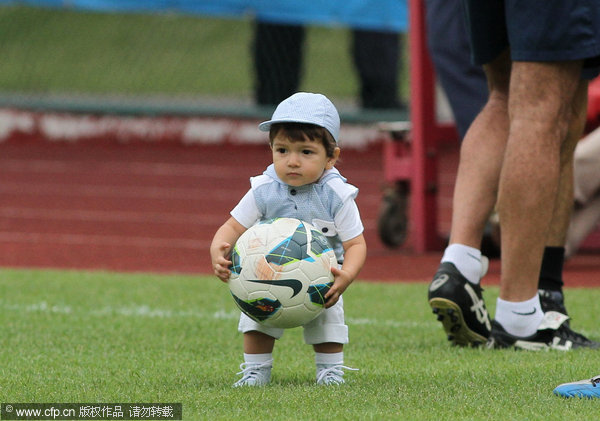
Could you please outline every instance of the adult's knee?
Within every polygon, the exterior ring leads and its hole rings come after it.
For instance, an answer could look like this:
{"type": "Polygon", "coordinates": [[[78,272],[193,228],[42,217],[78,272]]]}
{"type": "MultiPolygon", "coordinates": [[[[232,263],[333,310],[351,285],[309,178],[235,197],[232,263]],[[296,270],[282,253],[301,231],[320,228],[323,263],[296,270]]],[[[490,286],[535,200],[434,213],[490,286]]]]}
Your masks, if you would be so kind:
{"type": "Polygon", "coordinates": [[[486,76],[490,93],[490,97],[493,95],[497,95],[496,99],[508,101],[512,64],[509,51],[511,50],[507,49],[503,52],[491,62],[486,64],[483,66],[486,76]]]}

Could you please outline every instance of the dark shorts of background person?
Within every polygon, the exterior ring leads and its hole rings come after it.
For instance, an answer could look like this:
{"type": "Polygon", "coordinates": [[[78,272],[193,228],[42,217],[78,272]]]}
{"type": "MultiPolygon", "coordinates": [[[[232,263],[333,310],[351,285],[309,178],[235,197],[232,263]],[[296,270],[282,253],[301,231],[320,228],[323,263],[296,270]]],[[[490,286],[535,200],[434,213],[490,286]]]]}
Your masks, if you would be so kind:
{"type": "Polygon", "coordinates": [[[546,0],[542,1],[520,0],[463,0],[472,48],[472,59],[475,64],[485,64],[490,62],[510,46],[512,61],[548,62],[557,61],[584,60],[584,69],[582,75],[585,79],[590,79],[600,74],[600,8],[597,0],[546,0]]]}
{"type": "Polygon", "coordinates": [[[427,40],[436,75],[445,93],[450,105],[460,140],[462,140],[472,122],[487,102],[488,96],[488,87],[485,75],[480,65],[473,64],[470,59],[471,52],[462,3],[461,0],[425,0],[426,10],[427,40]]]}

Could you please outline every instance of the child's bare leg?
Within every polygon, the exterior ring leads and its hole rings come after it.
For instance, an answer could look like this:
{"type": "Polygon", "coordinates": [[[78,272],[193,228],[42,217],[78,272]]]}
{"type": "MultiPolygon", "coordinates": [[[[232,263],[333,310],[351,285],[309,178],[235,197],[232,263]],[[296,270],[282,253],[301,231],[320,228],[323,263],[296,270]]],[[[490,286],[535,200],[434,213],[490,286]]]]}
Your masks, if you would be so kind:
{"type": "Polygon", "coordinates": [[[250,331],[245,333],[244,334],[243,345],[244,349],[244,353],[249,354],[261,354],[272,353],[274,346],[275,338],[258,331],[250,331]]]}
{"type": "Polygon", "coordinates": [[[244,350],[244,363],[240,365],[242,378],[233,385],[234,387],[251,386],[264,386],[270,382],[272,363],[272,351],[274,347],[275,338],[257,331],[244,332],[243,338],[244,350]]]}
{"type": "Polygon", "coordinates": [[[322,353],[335,353],[342,352],[343,350],[343,344],[339,343],[329,342],[325,342],[327,343],[314,344],[313,347],[315,352],[322,353]]]}

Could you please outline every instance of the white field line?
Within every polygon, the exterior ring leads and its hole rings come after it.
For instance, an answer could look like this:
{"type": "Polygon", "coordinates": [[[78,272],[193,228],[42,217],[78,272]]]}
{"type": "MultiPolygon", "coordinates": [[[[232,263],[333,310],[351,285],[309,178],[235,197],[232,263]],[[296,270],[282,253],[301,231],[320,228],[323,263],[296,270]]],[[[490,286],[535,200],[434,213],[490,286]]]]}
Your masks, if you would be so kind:
{"type": "Polygon", "coordinates": [[[100,246],[123,247],[152,248],[173,248],[193,250],[198,250],[204,253],[210,246],[210,240],[198,240],[174,238],[175,239],[125,236],[97,235],[59,234],[47,234],[15,232],[0,232],[0,242],[6,243],[67,245],[72,246],[100,246]]]}
{"type": "MultiPolygon", "coordinates": [[[[105,306],[96,310],[92,310],[64,305],[54,305],[43,301],[29,304],[19,303],[11,303],[0,300],[0,311],[9,312],[55,314],[60,314],[78,316],[91,316],[95,317],[118,316],[138,318],[178,319],[183,318],[221,320],[236,321],[239,317],[239,310],[219,310],[214,312],[191,310],[177,310],[154,308],[146,305],[134,306],[105,306]]],[[[354,318],[350,317],[345,320],[350,325],[357,326],[361,325],[394,328],[415,328],[436,331],[440,328],[436,320],[412,321],[403,321],[387,319],[365,318],[354,318]]],[[[600,336],[600,329],[594,329],[580,332],[587,336],[600,336]]]]}
{"type": "MultiPolygon", "coordinates": [[[[114,138],[121,142],[141,140],[150,143],[159,142],[167,137],[177,139],[182,144],[221,144],[228,138],[239,144],[265,144],[267,140],[266,134],[257,130],[257,121],[224,118],[178,117],[180,118],[148,116],[135,117],[131,116],[95,116],[87,114],[74,114],[54,112],[42,112],[1,109],[0,114],[0,143],[15,133],[30,133],[39,132],[50,141],[82,142],[89,138],[114,138]]],[[[350,125],[342,124],[340,132],[344,147],[361,149],[371,143],[381,140],[381,135],[374,124],[364,125],[350,125]]]]}
{"type": "MultiPolygon", "coordinates": [[[[147,318],[158,318],[162,319],[181,318],[224,320],[238,320],[240,312],[236,310],[210,312],[193,310],[177,310],[154,308],[146,305],[134,306],[105,306],[96,310],[92,310],[63,305],[53,305],[43,301],[37,303],[27,304],[21,304],[9,303],[5,301],[0,301],[0,310],[29,313],[60,314],[77,315],[84,316],[88,315],[95,316],[117,316],[147,318]]],[[[438,329],[438,324],[433,320],[430,322],[426,321],[420,322],[406,322],[395,320],[386,320],[367,318],[347,318],[346,321],[349,325],[360,325],[393,327],[426,328],[434,327],[438,329]]]]}

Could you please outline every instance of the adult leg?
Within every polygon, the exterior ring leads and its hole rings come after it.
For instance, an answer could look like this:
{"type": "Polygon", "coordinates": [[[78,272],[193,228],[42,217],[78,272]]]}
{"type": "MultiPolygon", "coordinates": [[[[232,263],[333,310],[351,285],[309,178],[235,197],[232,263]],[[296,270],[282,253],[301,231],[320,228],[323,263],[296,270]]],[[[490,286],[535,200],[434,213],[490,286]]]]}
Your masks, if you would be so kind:
{"type": "Polygon", "coordinates": [[[578,143],[574,155],[574,170],[575,210],[572,216],[566,240],[566,254],[569,258],[577,251],[580,245],[594,229],[600,221],[600,128],[597,128],[578,143]]]}
{"type": "Polygon", "coordinates": [[[498,197],[498,211],[500,216],[502,241],[502,269],[500,291],[500,298],[505,301],[518,302],[526,301],[537,295],[537,281],[544,247],[557,199],[560,173],[560,151],[568,130],[571,112],[570,106],[575,98],[581,70],[581,62],[548,63],[514,62],[512,70],[509,97],[510,130],[500,178],[498,197]]]}
{"type": "Polygon", "coordinates": [[[472,124],[463,140],[453,199],[453,209],[450,244],[456,243],[479,249],[485,224],[496,203],[497,188],[508,132],[508,97],[510,66],[510,60],[508,51],[497,58],[491,65],[485,66],[490,94],[488,102],[472,124]]]}
{"type": "Polygon", "coordinates": [[[254,94],[256,103],[260,105],[275,105],[294,93],[298,90],[302,74],[303,45],[305,36],[305,29],[302,25],[281,24],[266,22],[256,21],[254,25],[254,38],[252,46],[253,61],[255,73],[255,79],[254,94]]]}
{"type": "Polygon", "coordinates": [[[398,86],[399,74],[401,60],[401,49],[400,36],[398,32],[352,29],[352,56],[359,78],[361,106],[368,109],[395,109],[403,107],[399,98],[398,86]]]}
{"type": "Polygon", "coordinates": [[[574,154],[575,167],[574,171],[575,175],[575,200],[578,205],[584,205],[600,191],[600,128],[596,128],[593,132],[590,133],[578,143],[574,154]]]}
{"type": "Polygon", "coordinates": [[[576,146],[582,135],[585,127],[587,106],[587,92],[588,84],[586,80],[581,79],[577,88],[571,108],[571,121],[569,125],[566,139],[562,145],[560,155],[560,178],[557,197],[548,233],[546,245],[552,247],[563,247],[566,240],[566,235],[573,206],[574,188],[573,176],[574,172],[574,153],[576,146]]]}
{"type": "Polygon", "coordinates": [[[453,200],[453,213],[450,243],[446,249],[439,268],[429,288],[428,299],[434,313],[442,323],[450,341],[459,345],[476,345],[484,343],[490,334],[491,324],[483,299],[479,282],[486,269],[485,259],[481,256],[480,248],[484,227],[489,215],[495,204],[498,182],[508,130],[508,115],[507,111],[510,67],[508,50],[495,59],[492,66],[486,66],[490,93],[488,102],[470,127],[463,141],[453,200]]]}
{"type": "Polygon", "coordinates": [[[581,78],[572,106],[572,115],[566,139],[561,148],[560,175],[557,198],[548,233],[546,244],[543,254],[538,285],[542,311],[557,311],[567,315],[562,289],[563,285],[562,273],[565,254],[566,235],[569,225],[570,217],[573,206],[573,172],[574,162],[573,158],[575,147],[582,135],[586,121],[587,97],[587,81],[581,78]]]}
{"type": "Polygon", "coordinates": [[[501,173],[498,197],[498,209],[502,234],[502,269],[500,291],[489,343],[490,347],[514,347],[535,350],[551,348],[565,350],[582,347],[599,349],[600,345],[569,329],[567,316],[550,308],[546,314],[538,290],[538,278],[545,244],[561,244],[564,240],[565,223],[572,201],[569,187],[563,185],[570,170],[573,145],[580,130],[577,126],[581,121],[579,113],[585,114],[585,84],[579,80],[581,66],[579,62],[551,63],[536,63],[514,62],[509,97],[510,132],[501,173]],[[550,227],[553,221],[557,227],[550,227]]]}
{"type": "Polygon", "coordinates": [[[572,257],[578,250],[581,245],[586,239],[600,224],[600,195],[594,197],[582,207],[575,210],[572,217],[568,232],[567,239],[565,246],[565,257],[568,258],[572,257]]]}

